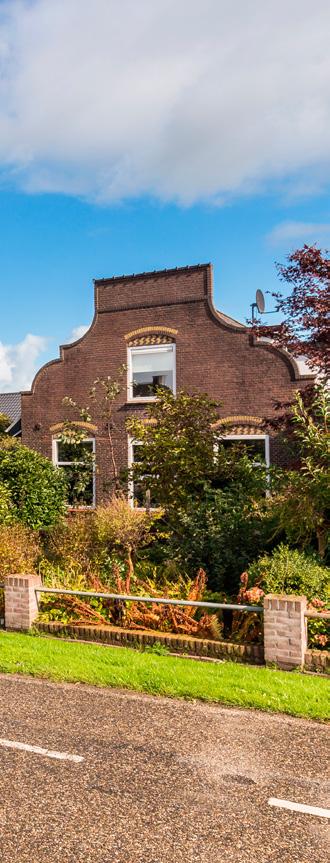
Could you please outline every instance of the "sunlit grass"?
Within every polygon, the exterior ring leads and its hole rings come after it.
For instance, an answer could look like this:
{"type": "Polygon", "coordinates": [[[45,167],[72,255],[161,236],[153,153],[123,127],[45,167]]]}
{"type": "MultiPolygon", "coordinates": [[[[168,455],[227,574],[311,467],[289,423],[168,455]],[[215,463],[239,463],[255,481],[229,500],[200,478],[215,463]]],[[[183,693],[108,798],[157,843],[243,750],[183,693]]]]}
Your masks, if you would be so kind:
{"type": "Polygon", "coordinates": [[[0,637],[0,672],[16,673],[58,681],[79,682],[98,686],[124,688],[157,695],[215,702],[247,708],[254,708],[322,720],[329,718],[329,681],[323,677],[302,674],[297,672],[287,672],[229,662],[212,663],[144,652],[128,648],[115,648],[95,644],[71,643],[40,636],[1,632],[0,637]]]}

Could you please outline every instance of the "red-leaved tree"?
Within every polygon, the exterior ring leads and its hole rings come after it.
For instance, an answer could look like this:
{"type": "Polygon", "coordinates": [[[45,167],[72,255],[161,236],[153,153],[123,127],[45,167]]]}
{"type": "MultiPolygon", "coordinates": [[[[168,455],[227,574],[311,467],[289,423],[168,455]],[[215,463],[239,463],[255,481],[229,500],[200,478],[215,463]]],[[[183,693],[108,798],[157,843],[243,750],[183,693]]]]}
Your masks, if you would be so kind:
{"type": "Polygon", "coordinates": [[[316,246],[309,246],[305,244],[302,249],[298,249],[289,255],[286,264],[276,264],[280,278],[292,287],[291,293],[285,297],[280,291],[272,294],[276,301],[276,308],[283,316],[283,320],[280,324],[270,327],[264,326],[259,323],[254,327],[257,335],[271,337],[275,345],[284,348],[294,355],[303,357],[311,370],[322,376],[329,376],[330,358],[330,259],[327,252],[322,253],[321,249],[316,246]]]}

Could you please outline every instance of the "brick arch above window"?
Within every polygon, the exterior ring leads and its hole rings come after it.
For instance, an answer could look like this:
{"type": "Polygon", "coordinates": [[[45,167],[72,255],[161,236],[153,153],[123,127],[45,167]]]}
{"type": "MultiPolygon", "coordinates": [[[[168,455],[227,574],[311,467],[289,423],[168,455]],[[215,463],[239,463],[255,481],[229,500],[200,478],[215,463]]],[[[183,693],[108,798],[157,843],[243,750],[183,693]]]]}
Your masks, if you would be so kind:
{"type": "Polygon", "coordinates": [[[143,327],[128,333],[124,336],[126,342],[129,347],[158,344],[163,344],[172,343],[174,340],[179,330],[163,326],[155,325],[151,327],[143,327]]]}
{"type": "Polygon", "coordinates": [[[246,415],[237,415],[235,416],[229,416],[218,420],[213,426],[214,429],[217,429],[224,434],[233,434],[241,436],[246,435],[264,435],[264,419],[258,416],[246,415]]]}
{"type": "MultiPolygon", "coordinates": [[[[96,434],[98,430],[97,426],[91,423],[82,421],[73,421],[72,424],[76,427],[83,429],[91,435],[96,434]]],[[[66,424],[64,422],[60,422],[50,426],[49,430],[53,434],[60,433],[63,429],[66,424]]]]}

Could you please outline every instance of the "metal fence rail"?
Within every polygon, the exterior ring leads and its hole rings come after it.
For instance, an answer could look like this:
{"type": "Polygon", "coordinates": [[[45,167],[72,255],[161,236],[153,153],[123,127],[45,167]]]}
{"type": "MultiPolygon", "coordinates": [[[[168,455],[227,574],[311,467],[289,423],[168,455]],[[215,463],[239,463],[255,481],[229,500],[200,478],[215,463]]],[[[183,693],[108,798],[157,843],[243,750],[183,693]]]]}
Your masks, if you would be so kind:
{"type": "Polygon", "coordinates": [[[217,603],[188,600],[172,599],[161,597],[151,597],[98,592],[81,591],[57,588],[41,587],[34,589],[38,599],[38,594],[44,593],[66,595],[81,596],[93,598],[93,597],[123,601],[130,601],[146,603],[155,603],[165,605],[182,606],[208,608],[221,610],[236,611],[254,612],[262,614],[264,609],[260,606],[255,606],[225,603],[217,603]]]}

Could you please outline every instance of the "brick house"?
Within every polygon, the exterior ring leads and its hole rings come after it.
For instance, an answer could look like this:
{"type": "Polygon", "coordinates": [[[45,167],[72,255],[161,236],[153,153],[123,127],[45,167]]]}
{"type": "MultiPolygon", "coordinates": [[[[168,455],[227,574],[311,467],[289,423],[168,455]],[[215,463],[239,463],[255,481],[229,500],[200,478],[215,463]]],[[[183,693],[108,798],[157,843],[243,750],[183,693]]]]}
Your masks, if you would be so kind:
{"type": "MultiPolygon", "coordinates": [[[[265,434],[262,420],[275,415],[275,402],[289,400],[296,389],[304,387],[311,377],[300,374],[296,361],[285,352],[274,348],[270,342],[255,339],[249,328],[215,309],[212,296],[212,265],[205,264],[134,275],[95,280],[95,314],[89,330],[77,342],[60,347],[60,358],[47,363],[37,373],[30,392],[22,392],[22,442],[61,464],[70,463],[69,452],[56,440],[67,412],[62,403],[64,397],[69,395],[80,405],[88,404],[88,392],[96,377],[116,376],[117,368],[124,363],[127,367],[127,389],[118,399],[114,438],[118,467],[126,467],[134,457],[134,443],[128,438],[125,423],[131,412],[143,411],[154,396],[153,389],[160,384],[168,386],[175,392],[181,390],[206,392],[219,403],[219,431],[230,439],[244,438],[255,451],[257,457],[262,456],[269,462],[276,462],[280,458],[276,436],[265,434]]],[[[97,470],[91,482],[89,506],[105,497],[106,479],[110,472],[109,449],[102,416],[93,416],[93,424],[85,424],[86,446],[95,451],[97,470]]]]}
{"type": "Polygon", "coordinates": [[[7,433],[14,437],[20,437],[21,433],[21,392],[7,392],[5,393],[0,393],[0,414],[3,414],[8,417],[9,424],[6,430],[7,433]]]}

